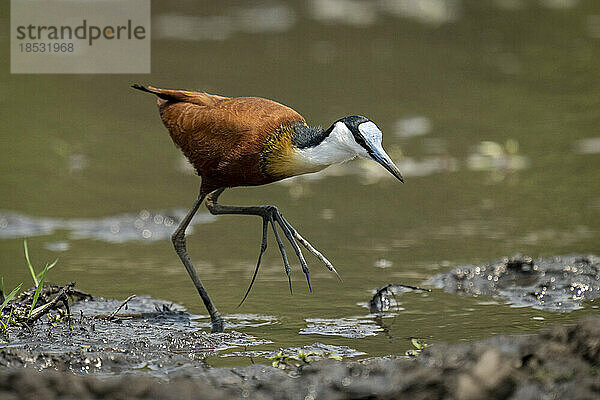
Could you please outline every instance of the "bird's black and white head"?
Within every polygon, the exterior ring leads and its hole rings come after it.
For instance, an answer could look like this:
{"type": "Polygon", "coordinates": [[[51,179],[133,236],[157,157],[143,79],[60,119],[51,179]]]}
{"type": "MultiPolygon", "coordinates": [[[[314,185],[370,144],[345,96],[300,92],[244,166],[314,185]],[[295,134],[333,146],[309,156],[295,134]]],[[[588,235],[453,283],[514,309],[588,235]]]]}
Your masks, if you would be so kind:
{"type": "Polygon", "coordinates": [[[291,152],[282,151],[286,146],[280,146],[280,151],[268,151],[264,164],[268,174],[275,176],[286,177],[319,171],[330,165],[346,161],[358,157],[374,160],[380,164],[399,180],[403,182],[402,175],[397,167],[382,147],[382,132],[375,124],[367,118],[362,116],[348,116],[337,121],[327,130],[311,127],[299,122],[294,127],[291,139],[291,152]]]}
{"type": "Polygon", "coordinates": [[[328,139],[341,151],[345,151],[356,156],[376,161],[403,183],[403,178],[399,170],[382,146],[382,133],[375,123],[363,116],[348,116],[337,121],[328,129],[329,133],[328,139]]]}

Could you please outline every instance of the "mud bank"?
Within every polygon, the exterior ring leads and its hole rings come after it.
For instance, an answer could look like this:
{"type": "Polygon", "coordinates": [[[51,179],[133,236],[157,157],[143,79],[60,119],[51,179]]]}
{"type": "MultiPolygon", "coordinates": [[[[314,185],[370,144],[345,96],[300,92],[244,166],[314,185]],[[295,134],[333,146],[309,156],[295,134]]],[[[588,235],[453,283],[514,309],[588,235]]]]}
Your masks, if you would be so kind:
{"type": "Polygon", "coordinates": [[[488,296],[498,298],[516,307],[530,307],[541,310],[556,312],[567,312],[583,308],[582,302],[600,298],[600,258],[596,255],[567,255],[536,259],[518,254],[511,257],[506,257],[483,264],[459,266],[446,273],[435,276],[424,283],[451,293],[472,296],[488,296]]]}
{"type": "MultiPolygon", "coordinates": [[[[20,399],[36,398],[53,399],[141,399],[146,398],[179,399],[204,398],[213,399],[248,398],[275,399],[333,399],[356,398],[386,399],[399,397],[415,399],[538,399],[542,398],[591,399],[600,397],[600,317],[590,317],[570,326],[556,326],[534,335],[512,336],[499,336],[472,343],[456,345],[434,344],[414,359],[400,358],[376,358],[354,362],[329,360],[311,363],[300,369],[287,372],[264,364],[241,368],[207,368],[197,365],[192,375],[184,373],[167,380],[139,374],[114,376],[82,375],[57,371],[39,371],[35,368],[3,368],[0,372],[0,397],[20,399]]],[[[0,358],[5,366],[7,355],[5,348],[0,358]]]]}

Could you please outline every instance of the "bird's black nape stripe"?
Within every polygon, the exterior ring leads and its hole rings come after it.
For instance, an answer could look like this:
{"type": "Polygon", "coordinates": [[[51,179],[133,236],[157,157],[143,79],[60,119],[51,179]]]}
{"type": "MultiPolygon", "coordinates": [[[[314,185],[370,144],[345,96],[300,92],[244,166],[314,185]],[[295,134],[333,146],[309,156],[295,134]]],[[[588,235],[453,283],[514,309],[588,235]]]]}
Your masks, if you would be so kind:
{"type": "Polygon", "coordinates": [[[300,149],[317,146],[319,144],[329,135],[330,131],[331,130],[325,131],[320,127],[311,127],[306,125],[302,123],[298,123],[293,126],[294,131],[292,137],[292,144],[296,147],[300,149]]]}

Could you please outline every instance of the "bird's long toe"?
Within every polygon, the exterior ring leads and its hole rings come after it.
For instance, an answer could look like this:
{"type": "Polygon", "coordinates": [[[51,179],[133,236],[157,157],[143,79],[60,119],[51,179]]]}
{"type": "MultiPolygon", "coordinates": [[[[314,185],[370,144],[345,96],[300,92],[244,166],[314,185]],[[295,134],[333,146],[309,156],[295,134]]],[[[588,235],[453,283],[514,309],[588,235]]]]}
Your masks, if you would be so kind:
{"type": "Polygon", "coordinates": [[[322,262],[324,263],[328,270],[336,274],[337,278],[341,280],[341,278],[337,271],[329,260],[320,252],[298,233],[296,229],[280,214],[282,222],[287,226],[290,231],[292,236],[305,247],[305,248],[322,262]]]}
{"type": "Polygon", "coordinates": [[[274,220],[272,213],[269,216],[269,222],[270,222],[281,254],[283,259],[285,271],[288,278],[290,293],[292,293],[292,286],[291,279],[290,266],[285,248],[277,229],[274,220]]]}

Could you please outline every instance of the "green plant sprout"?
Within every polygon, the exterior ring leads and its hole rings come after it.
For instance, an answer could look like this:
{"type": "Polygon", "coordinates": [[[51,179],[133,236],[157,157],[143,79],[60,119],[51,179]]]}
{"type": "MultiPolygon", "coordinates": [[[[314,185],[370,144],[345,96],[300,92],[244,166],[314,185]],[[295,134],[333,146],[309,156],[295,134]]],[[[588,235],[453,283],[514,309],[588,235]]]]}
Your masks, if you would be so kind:
{"type": "Polygon", "coordinates": [[[415,349],[408,350],[404,353],[408,356],[416,356],[420,353],[426,348],[428,347],[428,344],[422,339],[415,338],[411,338],[411,343],[415,349]]]}
{"type": "Polygon", "coordinates": [[[49,269],[48,265],[46,265],[46,266],[40,275],[39,284],[37,285],[29,312],[28,317],[31,317],[33,311],[39,297],[45,278],[46,274],[49,269]]]}
{"type": "Polygon", "coordinates": [[[50,264],[46,264],[45,268],[40,274],[36,275],[34,268],[30,260],[28,248],[27,241],[28,240],[24,239],[24,250],[26,261],[34,283],[35,287],[37,288],[39,284],[42,274],[44,277],[46,272],[54,267],[58,263],[58,258],[50,264]]]}
{"type": "MultiPolygon", "coordinates": [[[[23,286],[22,282],[16,287],[5,297],[0,307],[0,330],[5,333],[11,324],[28,324],[31,318],[42,309],[45,305],[40,306],[36,308],[38,302],[43,288],[47,272],[57,264],[58,259],[49,264],[47,263],[42,271],[37,275],[35,269],[31,262],[28,249],[27,240],[24,240],[23,244],[26,262],[34,283],[35,291],[30,304],[24,304],[23,301],[11,304],[9,316],[5,316],[5,310],[11,301],[13,301],[23,286]]],[[[4,294],[4,282],[3,277],[0,280],[0,287],[2,295],[4,294]]],[[[54,322],[58,321],[62,316],[55,318],[54,322]]]]}
{"type": "Polygon", "coordinates": [[[342,360],[342,358],[339,354],[325,352],[321,354],[316,352],[309,351],[307,352],[302,349],[299,349],[297,354],[287,355],[281,350],[273,357],[269,357],[268,359],[272,360],[272,366],[276,368],[283,369],[294,367],[299,368],[304,365],[306,365],[313,361],[323,358],[328,358],[338,360],[342,360]]]}

